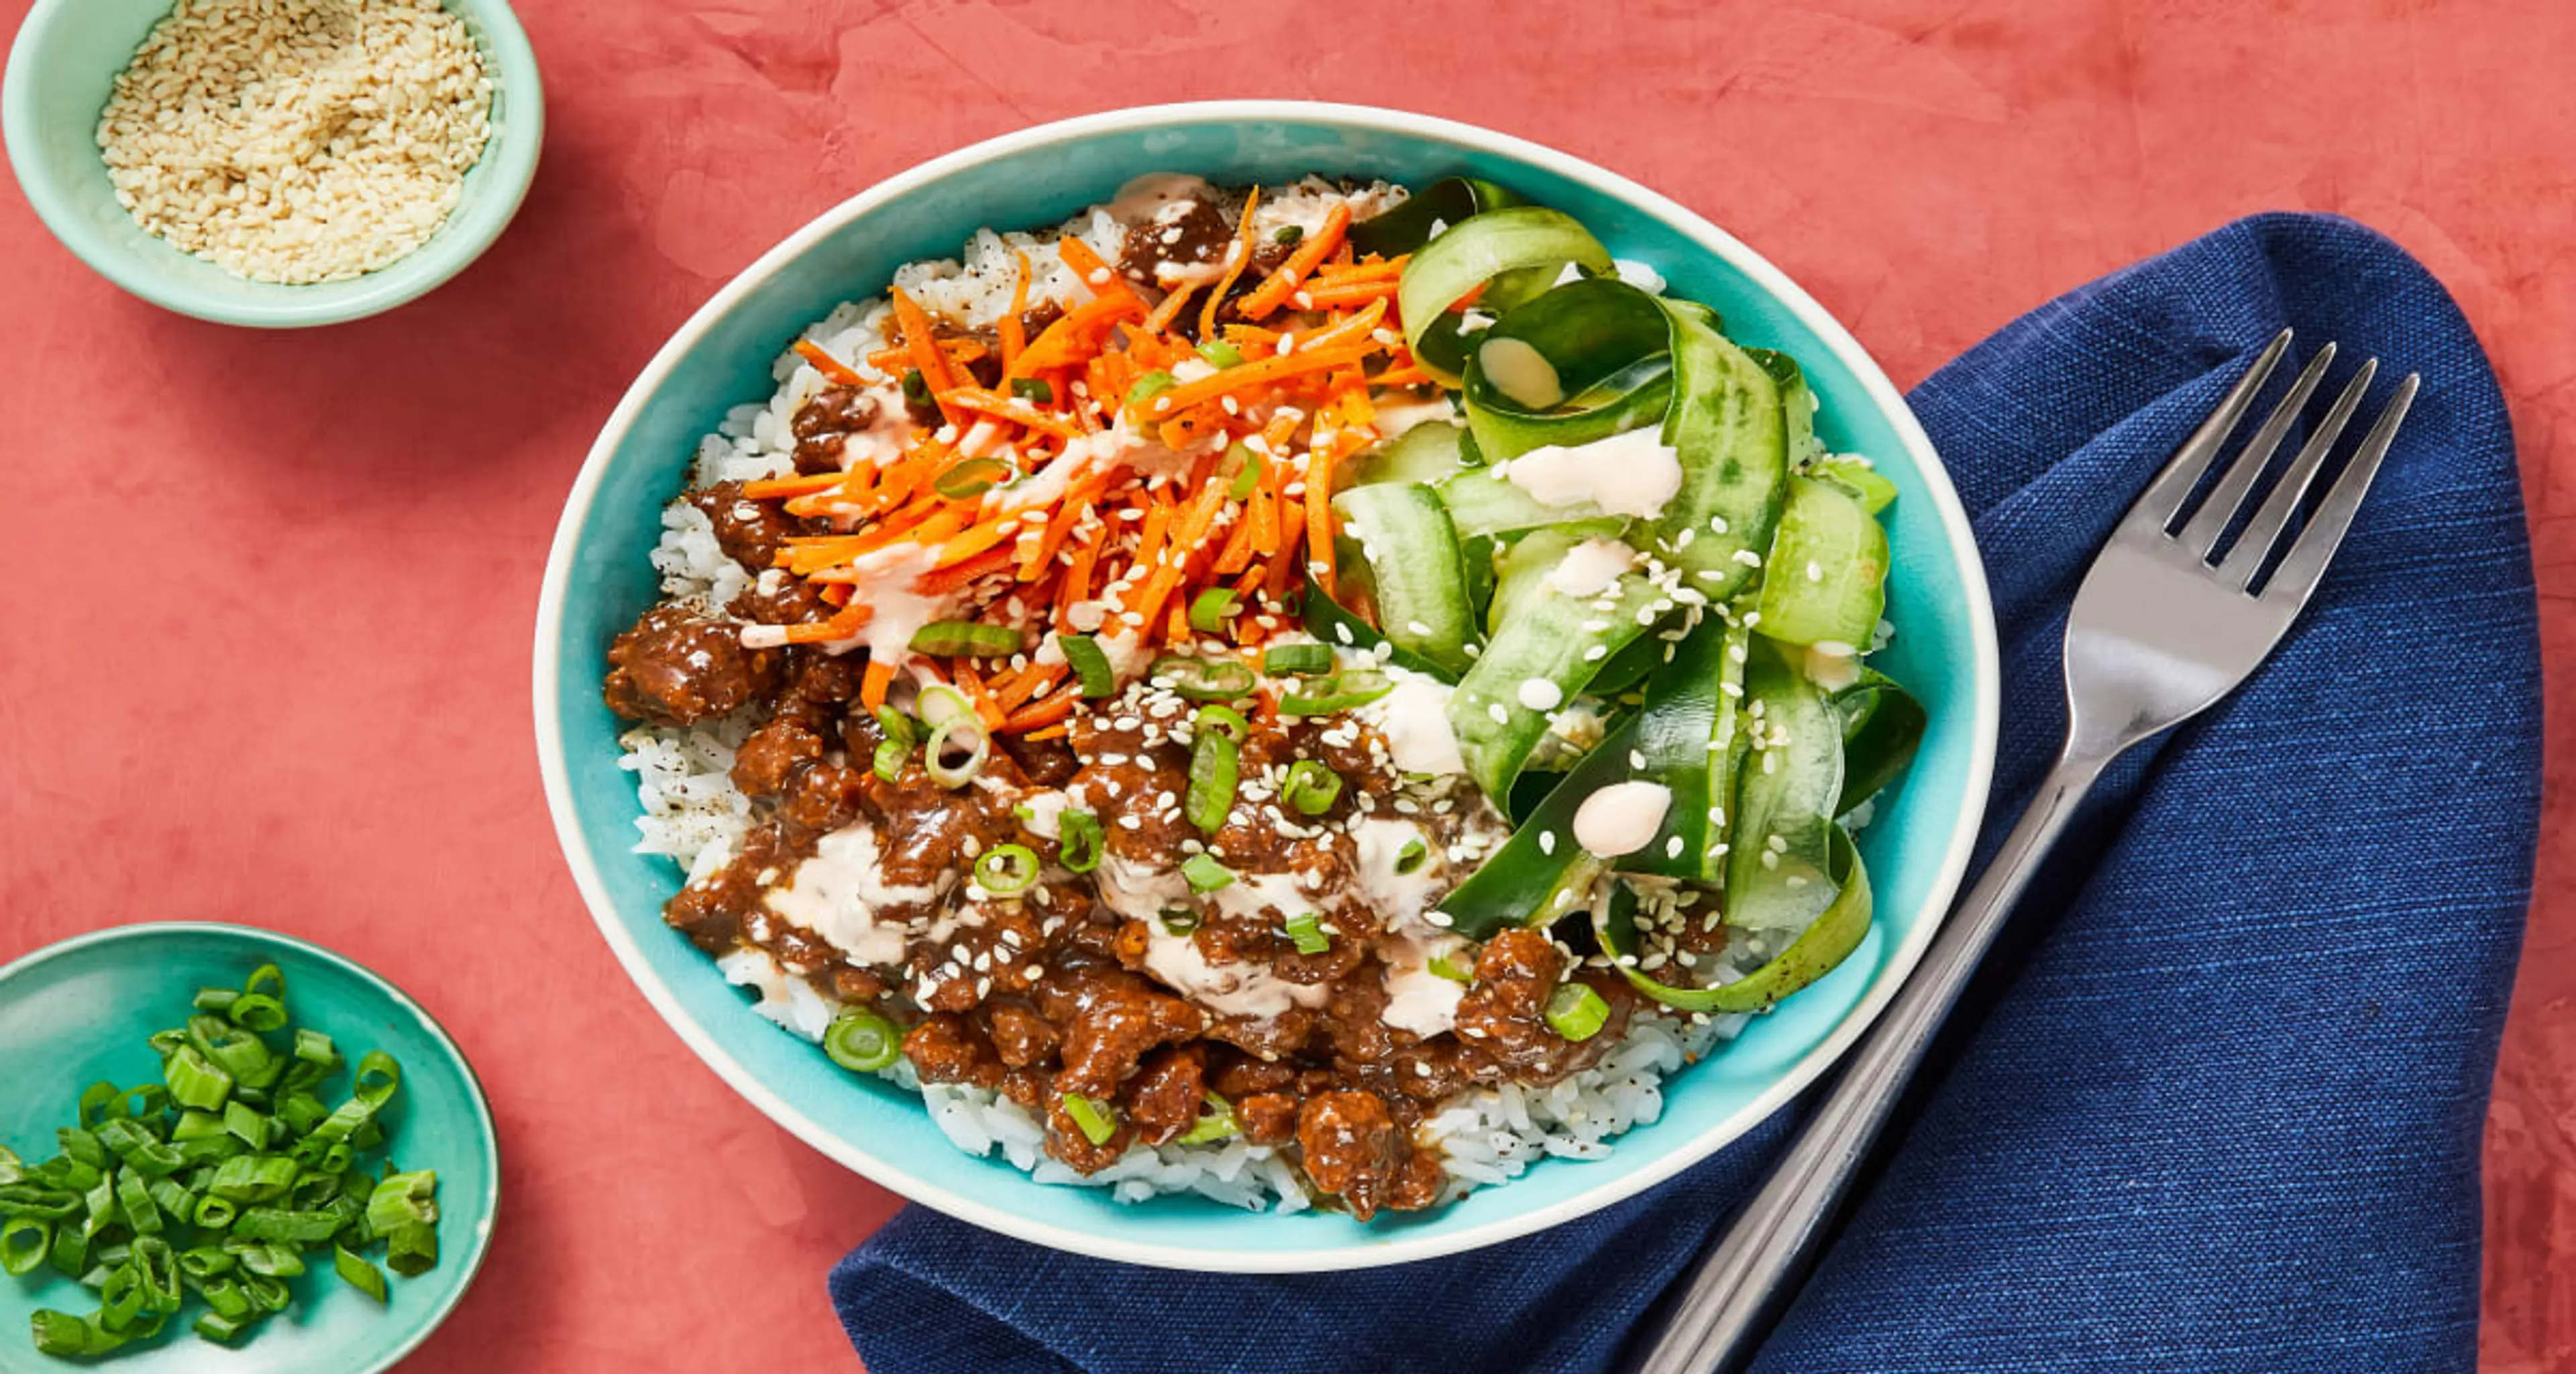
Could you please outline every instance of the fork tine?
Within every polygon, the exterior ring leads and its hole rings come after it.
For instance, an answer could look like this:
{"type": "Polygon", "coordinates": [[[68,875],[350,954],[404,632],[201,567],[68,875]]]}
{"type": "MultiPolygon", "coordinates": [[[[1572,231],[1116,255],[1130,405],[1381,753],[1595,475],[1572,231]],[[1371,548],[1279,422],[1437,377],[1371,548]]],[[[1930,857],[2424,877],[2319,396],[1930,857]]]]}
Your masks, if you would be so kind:
{"type": "Polygon", "coordinates": [[[2292,340],[2292,330],[2286,328],[2275,335],[2209,416],[2194,430],[2141,495],[2123,522],[2124,526],[2151,525],[2154,532],[2161,535],[2252,402],[2254,396],[2292,340]]]}
{"type": "Polygon", "coordinates": [[[2289,553],[2260,594],[2262,600],[2290,599],[2294,608],[2306,602],[2339,547],[2420,385],[2419,375],[2410,373],[2399,385],[2348,464],[2328,492],[2309,525],[2299,535],[2289,553]]]}
{"type": "Polygon", "coordinates": [[[2248,586],[2311,484],[2314,477],[2374,380],[2378,360],[2365,360],[2293,460],[2277,486],[2265,500],[2219,567],[2223,575],[2241,589],[2248,586]]]}
{"type": "Polygon", "coordinates": [[[2314,394],[2337,351],[2334,342],[2328,342],[2315,354],[2240,453],[2221,474],[2216,484],[2177,538],[2195,556],[2206,558],[2236,515],[2252,485],[2267,466],[2279,444],[2314,394]]]}

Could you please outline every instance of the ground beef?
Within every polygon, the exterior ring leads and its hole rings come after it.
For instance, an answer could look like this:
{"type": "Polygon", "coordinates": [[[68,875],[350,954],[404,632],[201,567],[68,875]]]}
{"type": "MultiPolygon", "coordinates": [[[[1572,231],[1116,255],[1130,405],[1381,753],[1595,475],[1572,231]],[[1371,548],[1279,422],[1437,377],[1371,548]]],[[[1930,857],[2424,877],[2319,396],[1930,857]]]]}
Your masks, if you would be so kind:
{"type": "Polygon", "coordinates": [[[1367,1091],[1333,1091],[1309,1098],[1299,1110],[1296,1135],[1305,1170],[1319,1189],[1337,1196],[1354,1217],[1366,1221],[1386,1202],[1401,1174],[1409,1149],[1383,1099],[1367,1091]]]}
{"type": "Polygon", "coordinates": [[[718,953],[731,949],[744,933],[744,921],[763,906],[763,893],[791,871],[802,854],[777,826],[764,824],[746,833],[741,852],[713,873],[680,889],[665,906],[665,921],[704,948],[718,953]]]}
{"type": "Polygon", "coordinates": [[[737,749],[730,774],[733,784],[754,800],[774,799],[786,791],[794,774],[806,764],[821,758],[827,750],[825,740],[803,720],[782,714],[760,727],[737,749]]]}
{"type": "Polygon", "coordinates": [[[1611,1007],[1611,1016],[1600,1032],[1582,1042],[1569,1042],[1545,1021],[1546,1008],[1559,983],[1565,957],[1542,931],[1516,928],[1498,934],[1486,943],[1476,962],[1473,985],[1461,999],[1456,1012],[1457,1034],[1509,1077],[1542,1080],[1560,1076],[1588,1062],[1623,1033],[1633,996],[1622,981],[1605,977],[1587,980],[1611,1007]]]}
{"type": "Polygon", "coordinates": [[[1146,1059],[1126,1087],[1127,1110],[1146,1144],[1161,1145],[1191,1128],[1204,1108],[1206,1045],[1195,1043],[1159,1049],[1146,1059]]]}
{"type": "Polygon", "coordinates": [[[1032,1005],[1016,1000],[988,1002],[985,1012],[992,1044],[1001,1061],[1014,1069],[1042,1063],[1056,1049],[1057,1037],[1054,1028],[1032,1005]]]}
{"type": "Polygon", "coordinates": [[[780,671],[777,651],[744,649],[737,625],[707,618],[675,604],[655,607],[611,643],[606,656],[612,666],[603,686],[605,703],[620,716],[659,725],[685,726],[735,711],[773,689],[780,671]]]}
{"type": "Polygon", "coordinates": [[[1176,201],[1166,206],[1152,218],[1129,228],[1122,243],[1119,268],[1129,279],[1160,288],[1170,285],[1158,271],[1167,264],[1183,269],[1221,263],[1234,237],[1234,227],[1219,208],[1201,201],[1176,201]]]}
{"type": "Polygon", "coordinates": [[[1247,1141],[1257,1144],[1276,1144],[1288,1141],[1295,1132],[1299,1114],[1299,1100],[1294,1094],[1283,1092],[1264,1092],[1234,1099],[1233,1109],[1238,1126],[1247,1141]]]}
{"type": "Polygon", "coordinates": [[[1038,1007],[1060,1031],[1062,1068],[1057,1079],[1064,1090],[1106,1099],[1115,1096],[1119,1086],[1150,1048],[1191,1038],[1206,1029],[1208,1016],[1181,999],[1157,990],[1145,980],[1123,969],[1095,966],[1066,967],[1039,985],[1038,1007]]]}
{"type": "Polygon", "coordinates": [[[757,574],[775,566],[776,555],[788,538],[804,532],[802,522],[787,514],[780,503],[753,499],[744,495],[742,483],[727,481],[689,493],[687,499],[707,516],[721,550],[749,572],[757,574]]]}
{"type": "Polygon", "coordinates": [[[790,429],[796,441],[794,460],[798,472],[808,474],[838,471],[845,466],[843,458],[847,435],[868,430],[878,418],[879,406],[876,398],[852,386],[834,385],[819,391],[793,414],[790,429]]]}
{"type": "Polygon", "coordinates": [[[962,1016],[945,1012],[929,1015],[907,1033],[901,1046],[923,1081],[995,1088],[1003,1079],[1003,1066],[989,1042],[962,1016]]]}
{"type": "Polygon", "coordinates": [[[780,569],[772,568],[760,573],[749,587],[728,606],[729,613],[740,619],[759,623],[784,625],[828,620],[836,609],[823,599],[818,588],[804,579],[795,577],[780,569]]]}

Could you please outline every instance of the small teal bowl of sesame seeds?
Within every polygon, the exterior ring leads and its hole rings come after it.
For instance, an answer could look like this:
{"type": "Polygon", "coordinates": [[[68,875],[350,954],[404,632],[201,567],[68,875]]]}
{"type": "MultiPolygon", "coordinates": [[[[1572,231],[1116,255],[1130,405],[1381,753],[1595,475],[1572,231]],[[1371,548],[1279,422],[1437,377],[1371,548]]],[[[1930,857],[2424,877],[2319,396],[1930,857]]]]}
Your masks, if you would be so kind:
{"type": "Polygon", "coordinates": [[[185,316],[255,328],[297,328],[356,320],[405,304],[456,276],[496,240],[517,212],[533,179],[543,135],[543,92],[533,49],[504,0],[366,0],[325,6],[313,0],[261,7],[183,0],[37,0],[14,40],[0,92],[0,119],[13,172],[38,217],[74,255],[127,292],[185,316]],[[221,113],[181,117],[182,108],[221,113]]]}

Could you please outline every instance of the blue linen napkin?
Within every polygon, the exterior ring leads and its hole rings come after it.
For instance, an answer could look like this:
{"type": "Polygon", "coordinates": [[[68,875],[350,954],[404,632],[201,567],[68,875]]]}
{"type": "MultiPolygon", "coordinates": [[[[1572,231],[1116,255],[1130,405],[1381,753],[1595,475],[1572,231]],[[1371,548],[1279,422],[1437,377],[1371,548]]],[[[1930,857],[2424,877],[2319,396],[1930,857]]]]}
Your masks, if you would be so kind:
{"type": "MultiPolygon", "coordinates": [[[[2534,591],[2507,414],[2488,364],[2458,309],[2426,270],[2381,236],[2340,218],[2270,214],[2237,223],[2037,309],[1926,380],[1910,398],[1957,480],[1992,576],[2007,682],[1989,847],[2050,761],[2062,726],[2058,648],[2066,606],[2093,553],[2140,486],[2270,334],[2295,324],[2298,360],[2322,343],[2384,364],[2372,414],[2394,376],[2420,370],[2424,390],[2316,603],[2244,691],[2106,778],[1938,1053],[1888,1161],[1759,1360],[1761,1371],[2241,1371],[2280,1374],[2471,1370],[2478,1309],[2481,1126],[2529,888],[2539,792],[2540,706],[2534,591]]],[[[1466,1256],[1356,1274],[1190,1277],[1053,1253],[911,1207],[834,1269],[832,1300],[872,1374],[1200,1371],[1602,1371],[1644,1311],[1758,1181],[1799,1112],[1794,1107],[1684,1177],[1590,1218],[1466,1256]]]]}

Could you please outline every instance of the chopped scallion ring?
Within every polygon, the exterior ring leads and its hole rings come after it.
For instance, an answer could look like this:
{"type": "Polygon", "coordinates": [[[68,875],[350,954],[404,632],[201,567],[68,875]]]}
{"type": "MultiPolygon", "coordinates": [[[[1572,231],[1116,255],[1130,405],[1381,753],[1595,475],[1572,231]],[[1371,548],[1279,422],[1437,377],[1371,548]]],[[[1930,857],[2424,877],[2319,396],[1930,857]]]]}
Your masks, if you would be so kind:
{"type": "Polygon", "coordinates": [[[1215,635],[1223,633],[1226,621],[1232,614],[1239,595],[1234,589],[1227,587],[1216,587],[1203,590],[1192,600],[1187,613],[1188,624],[1201,633],[1215,635]]]}
{"type": "Polygon", "coordinates": [[[934,490],[941,496],[952,499],[962,499],[981,495],[1013,474],[1013,468],[999,460],[991,458],[972,458],[958,463],[941,472],[933,483],[934,490]]]}
{"type": "Polygon", "coordinates": [[[1298,812],[1310,816],[1320,815],[1329,810],[1343,790],[1344,780],[1328,766],[1316,760],[1301,759],[1290,763],[1282,787],[1282,794],[1298,812]]]}
{"type": "Polygon", "coordinates": [[[1201,707],[1193,716],[1193,726],[1200,730],[1212,729],[1221,731],[1239,743],[1244,739],[1249,730],[1249,723],[1241,713],[1225,705],[1212,703],[1201,707]]]}
{"type": "Polygon", "coordinates": [[[1197,853],[1189,856],[1181,865],[1180,870],[1193,892],[1203,894],[1217,891],[1236,882],[1236,875],[1220,861],[1205,853],[1197,853]]]}
{"type": "Polygon", "coordinates": [[[1220,729],[1200,728],[1193,743],[1184,810],[1187,820],[1200,831],[1212,834],[1224,828],[1235,799],[1239,774],[1239,745],[1220,729]]]}
{"type": "Polygon", "coordinates": [[[1057,633],[1056,640],[1059,648],[1078,679],[1083,697],[1093,699],[1111,696],[1117,689],[1116,673],[1107,653],[1093,636],[1086,634],[1057,633]]]}
{"type": "Polygon", "coordinates": [[[1021,631],[1012,628],[962,620],[944,620],[927,623],[911,637],[908,646],[914,652],[930,656],[998,657],[1018,652],[1022,644],[1021,631]]]}
{"type": "Polygon", "coordinates": [[[1400,875],[1408,875],[1419,870],[1429,855],[1427,845],[1418,838],[1406,842],[1399,851],[1393,870],[1400,875]]]}
{"type": "Polygon", "coordinates": [[[823,1038],[824,1049],[833,1062],[853,1072],[873,1073],[889,1068],[900,1058],[901,1032],[892,1021],[872,1011],[850,1010],[842,1013],[831,1022],[823,1038]]]}
{"type": "Polygon", "coordinates": [[[962,787],[980,771],[990,753],[991,743],[980,720],[970,715],[945,721],[934,730],[926,747],[924,761],[925,770],[933,780],[950,789],[962,787]]]}
{"type": "Polygon", "coordinates": [[[1306,685],[1304,689],[1283,694],[1279,707],[1282,714],[1303,716],[1329,714],[1354,709],[1382,698],[1393,690],[1395,683],[1384,674],[1370,669],[1355,669],[1339,672],[1306,685]]]}
{"type": "Polygon", "coordinates": [[[1221,339],[1210,339],[1198,345],[1195,351],[1204,360],[1221,369],[1242,365],[1247,360],[1238,346],[1221,339]]]}
{"type": "Polygon", "coordinates": [[[1166,688],[1188,700],[1202,702],[1231,700],[1249,694],[1257,686],[1257,676],[1248,665],[1234,659],[1206,659],[1167,654],[1155,660],[1149,667],[1148,678],[1154,685],[1166,688]]]}
{"type": "Polygon", "coordinates": [[[1461,984],[1471,984],[1473,980],[1472,968],[1447,955],[1439,955],[1426,961],[1426,970],[1435,976],[1461,984]]]}
{"type": "Polygon", "coordinates": [[[1544,1018],[1549,1026],[1568,1041],[1582,1042],[1599,1033],[1609,1018],[1609,1005],[1592,986],[1577,981],[1559,985],[1550,998],[1544,1018]]]}
{"type": "Polygon", "coordinates": [[[872,770],[879,779],[890,784],[898,781],[902,770],[911,753],[909,745],[888,737],[876,746],[872,762],[872,770]]]}
{"type": "Polygon", "coordinates": [[[1114,1105],[1098,1101],[1080,1094],[1067,1092],[1061,1096],[1063,1107],[1085,1139],[1095,1146],[1105,1146],[1118,1130],[1118,1114],[1114,1105]]]}
{"type": "Polygon", "coordinates": [[[1200,912],[1187,907],[1169,907],[1159,910],[1156,919],[1168,935],[1175,936],[1187,935],[1195,931],[1202,922],[1200,912]]]}
{"type": "Polygon", "coordinates": [[[1263,657],[1263,671],[1275,675],[1311,676],[1330,673],[1334,665],[1334,655],[1330,647],[1319,642],[1275,646],[1266,650],[1263,657]]]}
{"type": "Polygon", "coordinates": [[[1169,371],[1155,370],[1138,377],[1129,390],[1125,403],[1130,410],[1140,409],[1154,396],[1177,385],[1176,378],[1169,371]]]}
{"type": "Polygon", "coordinates": [[[901,380],[901,390],[907,405],[916,408],[935,408],[937,401],[920,369],[910,369],[905,372],[901,380]]]}
{"type": "Polygon", "coordinates": [[[1230,499],[1239,502],[1249,499],[1266,473],[1266,463],[1259,452],[1243,444],[1238,443],[1229,448],[1227,456],[1232,468],[1228,491],[1230,499]]]}
{"type": "Polygon", "coordinates": [[[1283,931],[1300,954],[1317,955],[1327,952],[1331,946],[1330,934],[1323,929],[1320,912],[1307,911],[1290,917],[1285,922],[1283,931]]]}
{"type": "Polygon", "coordinates": [[[1059,852],[1056,861],[1068,871],[1078,874],[1088,873],[1097,868],[1102,856],[1105,834],[1096,816],[1086,811],[1067,809],[1059,815],[1059,852]]]}
{"type": "Polygon", "coordinates": [[[986,851],[973,864],[973,879],[977,886],[995,896],[1015,896],[1035,885],[1041,872],[1040,862],[1034,851],[1020,844],[1002,844],[986,851]]]}
{"type": "Polygon", "coordinates": [[[1052,404],[1055,399],[1051,383],[1044,378],[1013,378],[1010,384],[1010,393],[1013,397],[1042,405],[1052,404]]]}
{"type": "Polygon", "coordinates": [[[1207,1092],[1202,1099],[1205,1109],[1194,1121],[1190,1128],[1176,1139],[1176,1143],[1186,1145],[1203,1144],[1234,1137],[1240,1131],[1228,1101],[1214,1092],[1207,1092]]]}

